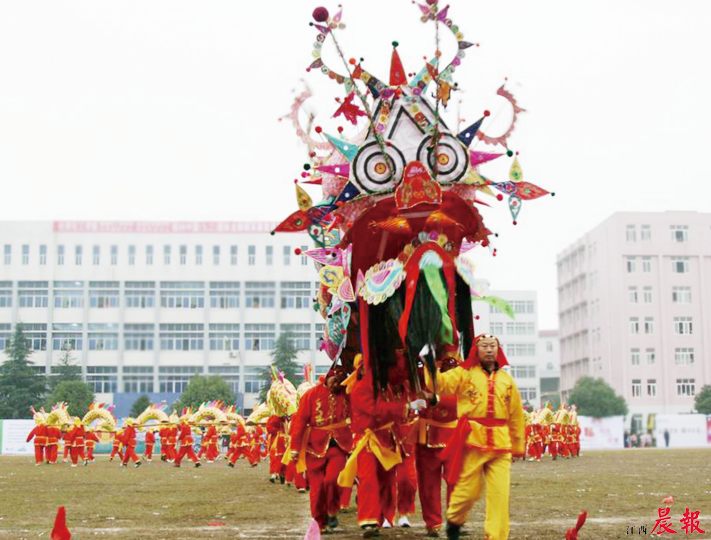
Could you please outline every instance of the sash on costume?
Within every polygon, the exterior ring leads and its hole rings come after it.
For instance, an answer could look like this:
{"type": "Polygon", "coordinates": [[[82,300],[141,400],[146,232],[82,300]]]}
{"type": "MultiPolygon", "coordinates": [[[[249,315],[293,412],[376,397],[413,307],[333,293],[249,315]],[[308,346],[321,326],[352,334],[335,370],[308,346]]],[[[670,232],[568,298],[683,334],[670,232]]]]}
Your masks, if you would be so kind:
{"type": "Polygon", "coordinates": [[[396,450],[392,451],[382,445],[378,439],[375,432],[393,427],[393,421],[373,431],[374,430],[366,429],[364,434],[348,460],[344,468],[339,475],[338,480],[338,485],[342,487],[349,488],[353,486],[357,471],[357,456],[367,447],[374,454],[385,470],[389,470],[396,465],[403,462],[400,452],[400,445],[396,443],[396,450]]]}

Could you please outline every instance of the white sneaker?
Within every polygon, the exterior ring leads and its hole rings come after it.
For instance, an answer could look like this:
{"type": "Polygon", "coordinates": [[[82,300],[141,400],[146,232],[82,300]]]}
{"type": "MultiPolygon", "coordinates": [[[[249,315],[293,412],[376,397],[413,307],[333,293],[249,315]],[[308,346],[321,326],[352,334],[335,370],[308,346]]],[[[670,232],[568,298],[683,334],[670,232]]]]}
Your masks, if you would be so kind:
{"type": "Polygon", "coordinates": [[[398,526],[404,528],[410,528],[411,526],[410,522],[406,516],[402,516],[398,521],[398,526]]]}
{"type": "Polygon", "coordinates": [[[390,522],[386,519],[383,522],[382,528],[385,529],[390,529],[392,526],[390,522]]]}

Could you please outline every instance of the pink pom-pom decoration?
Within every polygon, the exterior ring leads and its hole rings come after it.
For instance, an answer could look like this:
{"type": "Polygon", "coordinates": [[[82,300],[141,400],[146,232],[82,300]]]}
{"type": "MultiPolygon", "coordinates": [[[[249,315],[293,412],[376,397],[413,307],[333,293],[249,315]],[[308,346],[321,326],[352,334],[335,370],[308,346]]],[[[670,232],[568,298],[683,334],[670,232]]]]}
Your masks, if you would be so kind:
{"type": "Polygon", "coordinates": [[[316,22],[322,23],[328,20],[329,16],[328,10],[324,7],[317,7],[313,12],[313,17],[316,22]]]}

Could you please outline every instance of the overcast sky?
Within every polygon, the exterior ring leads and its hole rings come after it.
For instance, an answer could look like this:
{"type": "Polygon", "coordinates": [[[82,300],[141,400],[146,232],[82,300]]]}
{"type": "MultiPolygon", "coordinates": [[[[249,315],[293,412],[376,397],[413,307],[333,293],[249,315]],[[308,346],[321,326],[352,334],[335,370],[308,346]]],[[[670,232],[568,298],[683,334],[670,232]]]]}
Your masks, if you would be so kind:
{"type": "MultiPolygon", "coordinates": [[[[3,192],[2,219],[207,220],[280,220],[296,209],[293,185],[307,154],[288,123],[278,122],[306,81],[315,93],[309,105],[325,128],[344,124],[328,122],[344,89],[318,73],[306,73],[316,32],[308,26],[313,8],[323,4],[334,14],[338,3],[271,0],[249,3],[242,1],[51,1],[3,0],[0,4],[0,176],[3,192]]],[[[509,114],[507,104],[494,93],[504,81],[525,110],[509,143],[519,153],[525,179],[556,193],[556,197],[525,202],[515,228],[504,201],[482,211],[488,227],[499,233],[496,259],[483,250],[475,258],[480,277],[490,280],[494,289],[538,289],[542,328],[557,327],[556,254],[616,211],[711,211],[708,163],[711,86],[711,2],[704,0],[493,1],[451,0],[450,15],[468,40],[482,45],[470,50],[454,77],[462,89],[448,109],[448,121],[455,126],[457,114],[473,122],[488,108],[501,124],[509,114]]],[[[392,41],[397,40],[406,71],[417,71],[434,50],[434,26],[421,24],[419,9],[408,0],[343,0],[346,29],[339,35],[347,57],[365,57],[367,70],[387,81],[392,41]]],[[[481,169],[495,180],[506,180],[508,164],[481,169]]],[[[455,40],[443,36],[445,57],[455,40]]]]}

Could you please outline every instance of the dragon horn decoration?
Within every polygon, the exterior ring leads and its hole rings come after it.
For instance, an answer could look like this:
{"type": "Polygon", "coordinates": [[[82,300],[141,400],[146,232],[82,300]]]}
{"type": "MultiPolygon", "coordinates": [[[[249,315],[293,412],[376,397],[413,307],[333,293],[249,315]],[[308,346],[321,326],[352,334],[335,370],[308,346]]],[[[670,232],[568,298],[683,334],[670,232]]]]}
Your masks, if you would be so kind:
{"type": "MultiPolygon", "coordinates": [[[[461,29],[450,19],[450,6],[441,7],[436,0],[417,5],[422,22],[435,25],[436,49],[417,74],[406,74],[405,48],[393,41],[389,78],[379,78],[365,70],[362,61],[346,57],[338,38],[345,27],[341,10],[332,16],[325,6],[313,10],[316,39],[308,71],[319,70],[344,88],[346,94],[339,96],[334,116],[344,115],[350,134],[340,127],[338,137],[325,132],[310,114],[315,139],[298,124],[298,111],[311,92],[300,93],[289,116],[297,128],[297,134],[308,146],[310,160],[297,183],[321,186],[323,200],[315,204],[304,188],[296,185],[297,209],[274,230],[278,232],[307,231],[316,246],[304,254],[314,261],[320,279],[316,305],[325,322],[321,349],[350,371],[356,354],[362,353],[364,368],[375,389],[385,387],[389,380],[407,378],[412,385],[418,386],[417,368],[422,350],[431,351],[421,358],[434,374],[437,355],[458,353],[463,358],[468,357],[474,339],[472,296],[505,310],[506,303],[473,293],[474,280],[473,265],[462,256],[471,249],[489,246],[491,234],[478,210],[485,206],[478,195],[498,193],[499,202],[508,194],[507,207],[515,224],[523,201],[536,199],[549,193],[523,179],[523,170],[510,142],[519,113],[525,111],[503,85],[495,93],[513,112],[511,123],[500,137],[487,136],[489,111],[478,114],[478,120],[461,132],[449,128],[441,115],[457,86],[453,75],[474,43],[465,40],[461,29]],[[509,178],[500,182],[487,178],[482,170],[491,161],[511,158],[509,178]],[[334,47],[343,67],[325,64],[323,48],[334,47]],[[454,59],[444,59],[440,39],[456,40],[454,59]],[[495,148],[484,153],[475,147],[480,142],[495,148]]],[[[272,368],[273,381],[281,380],[272,368]]]]}

